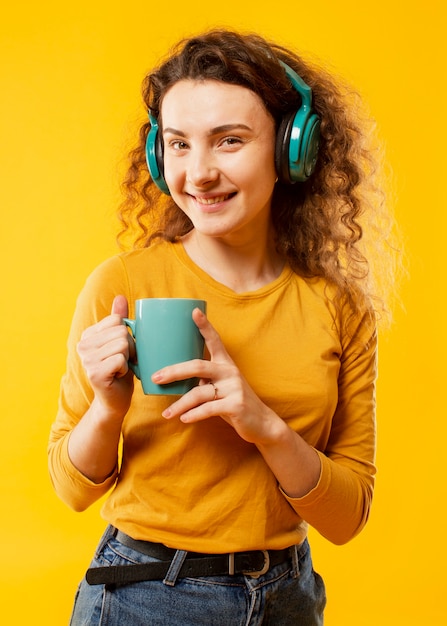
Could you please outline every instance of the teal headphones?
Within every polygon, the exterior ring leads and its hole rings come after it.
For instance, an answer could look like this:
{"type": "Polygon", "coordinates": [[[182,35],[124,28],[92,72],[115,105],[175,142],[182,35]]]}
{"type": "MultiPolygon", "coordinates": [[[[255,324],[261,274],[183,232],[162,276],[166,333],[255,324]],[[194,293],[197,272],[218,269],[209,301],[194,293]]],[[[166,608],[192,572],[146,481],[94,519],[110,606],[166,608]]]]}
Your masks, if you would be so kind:
{"type": "Polygon", "coordinates": [[[163,151],[163,147],[159,132],[158,121],[150,112],[148,113],[151,126],[146,141],[146,161],[152,180],[163,193],[170,195],[168,187],[164,178],[163,151]]]}
{"type": "MultiPolygon", "coordinates": [[[[318,116],[312,108],[312,90],[298,75],[292,68],[280,61],[293,87],[301,95],[301,105],[299,109],[286,115],[280,123],[277,134],[275,150],[275,165],[280,182],[292,184],[306,181],[314,171],[318,155],[320,130],[320,121],[318,116]]],[[[159,133],[158,121],[149,111],[150,128],[146,142],[146,159],[150,175],[153,181],[162,192],[169,195],[170,193],[164,177],[163,156],[163,145],[159,133]]]]}

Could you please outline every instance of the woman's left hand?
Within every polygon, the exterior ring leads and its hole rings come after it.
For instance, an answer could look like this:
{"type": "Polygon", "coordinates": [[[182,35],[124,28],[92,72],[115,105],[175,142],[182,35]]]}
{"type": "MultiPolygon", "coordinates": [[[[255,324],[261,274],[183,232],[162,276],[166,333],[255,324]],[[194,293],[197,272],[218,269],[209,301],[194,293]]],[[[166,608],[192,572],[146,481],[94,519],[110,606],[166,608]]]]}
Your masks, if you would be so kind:
{"type": "Polygon", "coordinates": [[[185,423],[197,422],[215,416],[219,416],[231,425],[241,437],[248,442],[256,444],[268,443],[274,436],[274,428],[280,418],[260,400],[251,388],[227,352],[217,332],[202,312],[197,308],[193,313],[193,319],[205,340],[210,356],[210,360],[193,360],[165,367],[152,375],[153,382],[163,384],[192,377],[200,378],[199,384],[164,411],[163,416],[167,419],[178,418],[185,423]]]}
{"type": "Polygon", "coordinates": [[[178,418],[184,423],[192,423],[218,416],[231,425],[242,439],[257,446],[260,452],[285,492],[292,497],[301,497],[310,491],[318,482],[321,470],[320,460],[314,448],[309,445],[295,432],[273,411],[261,401],[251,388],[227,352],[218,334],[202,312],[197,308],[193,313],[193,319],[205,340],[210,356],[210,360],[194,360],[166,367],[153,375],[154,382],[162,384],[193,377],[200,378],[199,385],[184,395],[162,413],[166,419],[178,418]]]}

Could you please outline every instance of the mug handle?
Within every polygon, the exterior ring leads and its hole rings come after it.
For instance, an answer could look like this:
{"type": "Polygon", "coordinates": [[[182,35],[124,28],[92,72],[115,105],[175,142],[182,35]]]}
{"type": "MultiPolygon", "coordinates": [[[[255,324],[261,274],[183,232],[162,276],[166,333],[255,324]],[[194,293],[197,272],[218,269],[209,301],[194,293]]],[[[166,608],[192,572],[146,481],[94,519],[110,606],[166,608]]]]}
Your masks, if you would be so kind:
{"type": "MultiPolygon", "coordinates": [[[[134,340],[135,340],[136,325],[136,321],[128,318],[122,318],[123,323],[130,329],[134,340]]],[[[141,380],[140,373],[140,371],[137,363],[131,362],[129,359],[128,363],[129,367],[133,372],[137,378],[141,380]]]]}

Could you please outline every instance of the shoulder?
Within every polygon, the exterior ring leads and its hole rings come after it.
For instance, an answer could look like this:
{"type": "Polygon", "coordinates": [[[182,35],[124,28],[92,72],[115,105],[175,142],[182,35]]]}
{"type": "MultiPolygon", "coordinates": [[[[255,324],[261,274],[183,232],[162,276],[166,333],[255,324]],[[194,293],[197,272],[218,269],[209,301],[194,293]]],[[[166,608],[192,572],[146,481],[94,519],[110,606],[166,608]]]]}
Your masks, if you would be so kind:
{"type": "Polygon", "coordinates": [[[158,283],[164,276],[169,275],[169,268],[171,264],[176,262],[175,245],[167,242],[155,243],[149,247],[123,252],[106,259],[95,268],[87,278],[78,298],[78,307],[90,311],[90,315],[99,319],[110,312],[113,300],[116,295],[124,295],[130,303],[140,297],[147,297],[156,287],[158,283]]]}
{"type": "Polygon", "coordinates": [[[299,286],[300,296],[305,305],[309,315],[322,315],[326,323],[330,322],[339,339],[342,350],[349,348],[363,346],[363,348],[376,343],[377,339],[377,322],[374,308],[372,304],[359,295],[351,294],[351,298],[346,294],[341,294],[335,285],[320,277],[312,278],[306,278],[296,275],[295,280],[299,286]]]}
{"type": "Polygon", "coordinates": [[[120,253],[105,260],[96,267],[91,273],[87,279],[86,284],[91,285],[95,288],[98,286],[112,285],[115,289],[121,285],[127,291],[129,276],[137,274],[148,268],[161,262],[166,262],[172,254],[172,244],[165,242],[161,242],[152,245],[146,248],[137,249],[120,253]]]}

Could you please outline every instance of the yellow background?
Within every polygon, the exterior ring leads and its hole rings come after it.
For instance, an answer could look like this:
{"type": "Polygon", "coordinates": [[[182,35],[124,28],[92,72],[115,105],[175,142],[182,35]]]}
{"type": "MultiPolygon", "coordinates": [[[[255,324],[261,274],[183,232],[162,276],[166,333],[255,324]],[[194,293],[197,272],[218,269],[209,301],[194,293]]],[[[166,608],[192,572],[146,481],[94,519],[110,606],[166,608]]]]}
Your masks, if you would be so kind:
{"type": "Polygon", "coordinates": [[[446,178],[445,24],[440,0],[362,2],[358,0],[243,2],[236,0],[215,3],[173,0],[159,5],[144,1],[16,2],[3,9],[0,24],[1,93],[0,102],[1,309],[0,516],[0,619],[3,624],[66,625],[75,588],[87,565],[103,526],[96,506],[81,515],[68,510],[54,495],[47,476],[46,451],[48,432],[56,411],[59,380],[64,368],[66,338],[76,298],[87,274],[104,258],[114,253],[121,159],[142,112],[139,99],[140,83],[145,71],[180,37],[217,24],[253,30],[326,61],[360,90],[375,117],[393,169],[397,216],[406,237],[410,276],[402,291],[406,311],[398,309],[394,328],[382,336],[380,377],[378,386],[379,422],[378,482],[372,516],[365,532],[345,547],[334,547],[311,532],[315,567],[324,575],[328,592],[327,626],[426,626],[446,624],[445,440],[447,435],[445,274],[446,232],[445,184],[446,178]]]}

